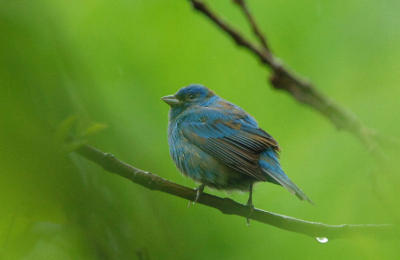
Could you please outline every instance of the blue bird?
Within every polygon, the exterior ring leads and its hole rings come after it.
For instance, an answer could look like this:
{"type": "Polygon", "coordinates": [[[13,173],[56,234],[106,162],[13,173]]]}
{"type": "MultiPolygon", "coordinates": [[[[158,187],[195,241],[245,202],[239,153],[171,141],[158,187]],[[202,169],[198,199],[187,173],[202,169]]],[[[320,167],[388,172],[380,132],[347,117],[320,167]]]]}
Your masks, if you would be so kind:
{"type": "Polygon", "coordinates": [[[283,186],[301,200],[311,201],[288,177],[282,169],[279,160],[279,147],[277,141],[270,135],[259,127],[255,119],[239,107],[219,97],[212,91],[201,85],[193,84],[179,90],[176,94],[163,97],[162,98],[171,108],[169,114],[168,139],[171,156],[177,167],[182,173],[200,184],[197,189],[196,202],[206,186],[217,189],[249,191],[248,207],[253,208],[252,198],[253,184],[257,182],[266,181],[283,186]]]}

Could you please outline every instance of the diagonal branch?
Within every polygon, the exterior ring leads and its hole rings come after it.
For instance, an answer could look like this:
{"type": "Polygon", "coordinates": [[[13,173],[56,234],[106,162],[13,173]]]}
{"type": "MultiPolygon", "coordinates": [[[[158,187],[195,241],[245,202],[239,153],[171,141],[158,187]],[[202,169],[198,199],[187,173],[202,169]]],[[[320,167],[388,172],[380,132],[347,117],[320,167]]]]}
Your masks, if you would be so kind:
{"type": "MultiPolygon", "coordinates": [[[[357,235],[367,235],[388,237],[395,234],[393,225],[383,224],[349,225],[350,224],[331,225],[303,220],[259,209],[254,210],[249,218],[278,228],[314,237],[319,237],[333,239],[351,237],[357,235]]],[[[196,196],[196,190],[171,182],[156,175],[139,169],[119,160],[112,155],[101,151],[89,145],[83,145],[75,151],[87,159],[99,165],[108,171],[114,173],[131,181],[152,190],[157,190],[163,192],[189,200],[193,200],[196,196]]],[[[196,202],[219,210],[224,214],[235,215],[248,218],[249,212],[249,208],[228,198],[221,198],[204,192],[196,202]]]]}
{"type": "Polygon", "coordinates": [[[270,49],[267,43],[266,37],[263,35],[251,13],[249,9],[245,0],[233,0],[242,10],[252,28],[253,32],[259,40],[261,44],[265,51],[270,52],[270,49]]]}
{"type": "Polygon", "coordinates": [[[214,12],[201,0],[190,0],[195,10],[196,10],[208,17],[213,23],[232,38],[238,46],[242,47],[254,55],[268,68],[273,72],[270,78],[270,82],[274,88],[288,92],[291,96],[299,102],[305,104],[319,112],[333,123],[336,128],[345,130],[351,133],[361,141],[373,155],[380,159],[384,158],[381,149],[379,141],[374,130],[367,127],[354,115],[348,111],[337,105],[321,93],[309,82],[296,75],[280,62],[278,58],[274,56],[269,47],[265,38],[259,29],[244,0],[234,0],[241,8],[252,27],[253,31],[260,41],[264,48],[260,49],[254,45],[243,35],[223,20],[214,12]]]}

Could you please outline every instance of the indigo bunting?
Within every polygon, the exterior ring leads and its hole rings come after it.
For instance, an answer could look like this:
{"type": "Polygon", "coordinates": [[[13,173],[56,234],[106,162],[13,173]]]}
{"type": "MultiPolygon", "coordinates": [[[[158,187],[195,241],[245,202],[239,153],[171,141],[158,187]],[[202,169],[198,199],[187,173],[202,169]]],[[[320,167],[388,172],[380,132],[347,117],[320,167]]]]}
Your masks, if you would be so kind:
{"type": "Polygon", "coordinates": [[[239,107],[219,97],[212,91],[201,85],[193,84],[179,90],[176,94],[162,97],[163,101],[170,105],[168,130],[168,139],[171,157],[180,171],[200,184],[197,190],[195,201],[197,201],[205,186],[217,189],[250,191],[247,206],[253,208],[252,197],[253,186],[254,182],[266,181],[282,186],[302,200],[311,201],[288,177],[282,169],[279,160],[279,147],[277,141],[270,135],[259,127],[255,119],[239,107]]]}

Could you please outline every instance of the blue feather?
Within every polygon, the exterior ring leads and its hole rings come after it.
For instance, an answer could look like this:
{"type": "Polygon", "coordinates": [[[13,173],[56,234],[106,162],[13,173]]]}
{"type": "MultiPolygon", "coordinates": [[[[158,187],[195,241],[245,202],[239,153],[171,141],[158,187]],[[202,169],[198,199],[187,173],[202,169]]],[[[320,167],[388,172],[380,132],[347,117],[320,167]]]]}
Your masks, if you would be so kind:
{"type": "Polygon", "coordinates": [[[171,156],[179,169],[182,173],[198,182],[214,188],[228,190],[232,189],[249,190],[253,183],[259,181],[266,181],[283,186],[302,200],[311,201],[289,178],[282,169],[278,159],[279,146],[272,136],[260,129],[255,119],[239,107],[221,98],[205,87],[200,85],[193,85],[180,89],[175,95],[165,97],[164,101],[171,105],[169,120],[168,135],[171,156]]]}

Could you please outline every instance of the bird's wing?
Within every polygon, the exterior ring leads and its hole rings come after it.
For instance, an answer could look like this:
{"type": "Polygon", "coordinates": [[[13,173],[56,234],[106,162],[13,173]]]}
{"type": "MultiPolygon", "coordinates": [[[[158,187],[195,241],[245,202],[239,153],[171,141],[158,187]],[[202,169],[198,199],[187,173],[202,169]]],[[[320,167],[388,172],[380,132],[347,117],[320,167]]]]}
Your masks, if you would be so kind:
{"type": "Polygon", "coordinates": [[[191,142],[229,167],[244,174],[251,176],[260,181],[265,181],[266,177],[260,169],[259,163],[260,153],[271,147],[276,151],[280,150],[279,149],[277,142],[267,133],[258,127],[256,122],[249,115],[239,108],[235,107],[229,110],[223,110],[216,108],[202,107],[186,115],[184,120],[181,121],[181,129],[184,136],[191,142]]]}

